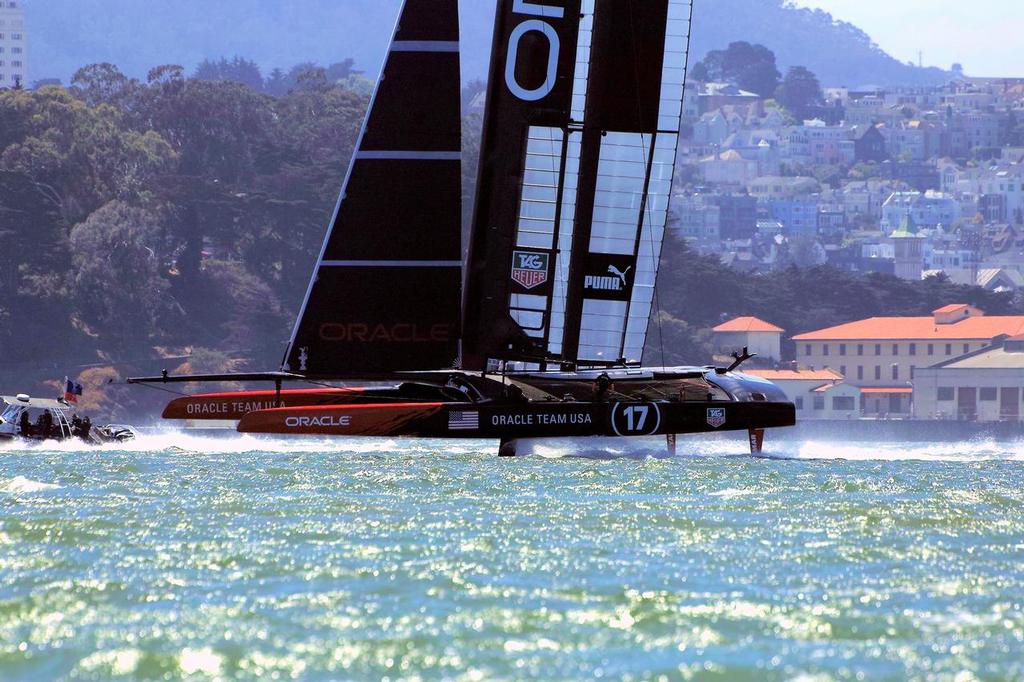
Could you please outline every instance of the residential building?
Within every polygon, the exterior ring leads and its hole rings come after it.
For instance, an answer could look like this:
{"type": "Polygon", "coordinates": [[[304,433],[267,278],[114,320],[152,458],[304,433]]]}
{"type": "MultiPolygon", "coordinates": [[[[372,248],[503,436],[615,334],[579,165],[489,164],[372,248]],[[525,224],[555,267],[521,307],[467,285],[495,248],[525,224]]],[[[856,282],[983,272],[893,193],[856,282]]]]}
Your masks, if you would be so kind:
{"type": "Polygon", "coordinates": [[[854,142],[855,159],[859,162],[874,162],[881,163],[889,157],[886,145],[886,140],[875,124],[867,125],[854,126],[851,130],[854,142]]]}
{"type": "Polygon", "coordinates": [[[920,368],[957,358],[989,346],[996,337],[1003,335],[1016,336],[1024,333],[1024,316],[986,316],[983,311],[966,304],[955,304],[938,309],[929,317],[878,317],[861,320],[793,337],[798,361],[802,367],[836,369],[853,385],[867,389],[885,389],[870,392],[871,399],[865,398],[866,413],[909,415],[911,406],[911,382],[920,368]]]}
{"type": "Polygon", "coordinates": [[[846,214],[841,204],[822,203],[818,205],[817,222],[817,230],[818,234],[828,237],[842,237],[845,233],[847,225],[846,220],[846,214]]]}
{"type": "Polygon", "coordinates": [[[806,197],[796,197],[788,199],[777,199],[768,202],[769,211],[772,217],[784,224],[786,236],[813,236],[817,234],[818,228],[818,211],[819,201],[817,196],[810,196],[806,197]]]}
{"type": "Polygon", "coordinates": [[[930,191],[924,193],[918,192],[894,192],[882,206],[882,228],[888,232],[894,230],[903,223],[904,219],[909,217],[915,226],[922,228],[935,228],[941,225],[950,226],[960,218],[960,204],[953,198],[940,192],[930,191]]]}
{"type": "Polygon", "coordinates": [[[743,90],[731,83],[712,83],[701,83],[698,96],[700,112],[708,112],[729,105],[752,105],[763,113],[764,99],[755,93],[743,90]]]}
{"type": "Polygon", "coordinates": [[[712,197],[711,201],[719,208],[719,228],[721,239],[726,240],[751,239],[757,232],[758,204],[754,197],[743,194],[724,194],[712,197]]]}
{"type": "Polygon", "coordinates": [[[822,184],[814,178],[801,176],[792,177],[766,176],[758,178],[747,184],[748,193],[763,202],[772,200],[796,197],[820,193],[822,184]]]}
{"type": "Polygon", "coordinates": [[[21,0],[3,0],[0,4],[0,88],[5,88],[28,85],[28,42],[24,11],[21,0]]]}
{"type": "Polygon", "coordinates": [[[705,182],[713,184],[728,185],[735,187],[744,187],[750,182],[759,177],[757,160],[750,160],[746,159],[733,149],[701,160],[698,165],[701,176],[705,182]]]}
{"type": "Polygon", "coordinates": [[[692,196],[677,196],[674,201],[674,209],[673,214],[676,220],[669,225],[677,236],[690,242],[694,242],[699,246],[712,246],[720,242],[720,209],[709,196],[697,194],[692,196]]]}
{"type": "Polygon", "coordinates": [[[885,161],[880,167],[884,178],[907,185],[912,189],[923,192],[940,188],[941,184],[940,176],[936,166],[931,163],[920,161],[898,159],[885,161]]]}
{"type": "Polygon", "coordinates": [[[775,364],[781,361],[781,338],[785,330],[755,317],[738,317],[713,328],[713,342],[716,355],[730,355],[745,348],[758,356],[757,360],[761,363],[775,364]]]}
{"type": "Polygon", "coordinates": [[[920,419],[954,419],[987,422],[1021,420],[1022,387],[1024,387],[1024,336],[1014,336],[998,339],[992,344],[962,357],[920,369],[915,373],[913,415],[920,419]]]}

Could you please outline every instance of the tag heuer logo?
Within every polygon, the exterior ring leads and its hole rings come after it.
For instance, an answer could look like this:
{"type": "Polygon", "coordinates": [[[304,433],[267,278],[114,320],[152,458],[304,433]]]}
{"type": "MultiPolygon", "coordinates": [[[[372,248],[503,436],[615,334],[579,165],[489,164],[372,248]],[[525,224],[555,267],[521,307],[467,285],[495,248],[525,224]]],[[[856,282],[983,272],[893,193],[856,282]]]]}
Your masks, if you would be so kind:
{"type": "Polygon", "coordinates": [[[526,289],[532,289],[543,284],[548,281],[549,254],[523,251],[514,251],[513,260],[512,279],[526,289]]]}
{"type": "Polygon", "coordinates": [[[715,429],[721,428],[726,422],[726,408],[709,408],[707,411],[707,421],[708,425],[715,429]]]}

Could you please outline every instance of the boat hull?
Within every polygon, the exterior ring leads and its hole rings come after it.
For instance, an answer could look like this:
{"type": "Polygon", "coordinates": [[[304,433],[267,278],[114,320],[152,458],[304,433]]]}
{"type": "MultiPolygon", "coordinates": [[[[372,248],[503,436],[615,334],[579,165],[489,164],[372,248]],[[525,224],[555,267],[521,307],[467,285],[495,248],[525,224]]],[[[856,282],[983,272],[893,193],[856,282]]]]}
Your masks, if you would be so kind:
{"type": "Polygon", "coordinates": [[[564,402],[560,403],[477,404],[465,403],[425,403],[283,408],[251,412],[241,419],[237,430],[244,433],[292,435],[403,437],[503,440],[594,436],[629,437],[726,431],[748,431],[792,426],[796,423],[794,406],[790,403],[750,402],[675,403],[671,402],[625,402],[603,403],[564,402]]]}

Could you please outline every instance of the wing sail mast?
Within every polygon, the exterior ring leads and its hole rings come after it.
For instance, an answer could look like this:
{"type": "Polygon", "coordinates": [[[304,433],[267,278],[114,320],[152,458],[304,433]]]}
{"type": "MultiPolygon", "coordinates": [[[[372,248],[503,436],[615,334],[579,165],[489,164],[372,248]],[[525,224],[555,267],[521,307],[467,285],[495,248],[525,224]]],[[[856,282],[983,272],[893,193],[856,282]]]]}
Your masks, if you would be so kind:
{"type": "Polygon", "coordinates": [[[284,360],[284,370],[322,377],[358,376],[362,374],[449,368],[457,362],[462,274],[461,245],[461,135],[458,0],[405,0],[389,51],[315,271],[284,360]]]}
{"type": "Polygon", "coordinates": [[[479,370],[495,359],[543,365],[554,361],[575,366],[640,362],[652,308],[678,141],[693,0],[502,0],[499,4],[472,247],[468,267],[464,335],[466,367],[479,370]]]}

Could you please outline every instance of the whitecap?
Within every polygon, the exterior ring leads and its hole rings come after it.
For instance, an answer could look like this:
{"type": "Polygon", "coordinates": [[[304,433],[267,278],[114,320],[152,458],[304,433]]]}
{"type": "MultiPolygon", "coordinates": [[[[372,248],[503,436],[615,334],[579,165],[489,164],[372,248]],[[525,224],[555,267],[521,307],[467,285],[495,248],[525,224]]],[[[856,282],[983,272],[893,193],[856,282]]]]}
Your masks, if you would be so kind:
{"type": "Polygon", "coordinates": [[[61,489],[60,485],[35,481],[21,476],[17,476],[0,486],[0,491],[12,494],[23,493],[32,493],[50,490],[61,489]]]}

